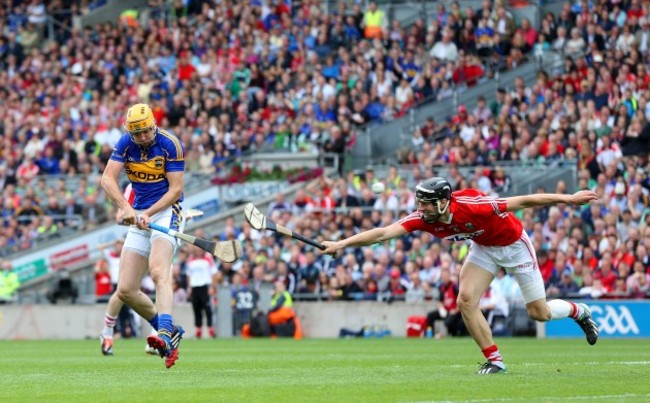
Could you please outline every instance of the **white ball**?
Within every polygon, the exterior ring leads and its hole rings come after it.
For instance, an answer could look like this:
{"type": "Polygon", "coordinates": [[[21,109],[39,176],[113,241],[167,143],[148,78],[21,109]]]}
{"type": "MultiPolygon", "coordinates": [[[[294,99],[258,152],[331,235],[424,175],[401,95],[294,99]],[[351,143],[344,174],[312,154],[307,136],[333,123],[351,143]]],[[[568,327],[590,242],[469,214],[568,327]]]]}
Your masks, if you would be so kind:
{"type": "Polygon", "coordinates": [[[385,185],[384,184],[380,182],[376,182],[371,186],[371,190],[375,193],[378,194],[383,193],[385,189],[385,185]]]}

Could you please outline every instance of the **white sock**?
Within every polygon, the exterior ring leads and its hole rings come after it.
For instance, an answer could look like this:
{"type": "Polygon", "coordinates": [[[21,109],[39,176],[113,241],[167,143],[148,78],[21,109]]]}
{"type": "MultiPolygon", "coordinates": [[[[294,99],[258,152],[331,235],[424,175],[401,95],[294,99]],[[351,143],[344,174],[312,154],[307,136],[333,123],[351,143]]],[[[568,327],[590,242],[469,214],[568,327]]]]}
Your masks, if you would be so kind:
{"type": "Polygon", "coordinates": [[[117,317],[112,317],[108,315],[105,315],[104,322],[104,327],[102,331],[102,336],[105,338],[113,338],[114,333],[114,329],[116,322],[117,317]]]}
{"type": "Polygon", "coordinates": [[[575,319],[581,317],[583,313],[583,309],[580,305],[570,302],[563,300],[558,299],[547,302],[549,306],[551,310],[551,320],[568,318],[569,317],[575,319]]]}

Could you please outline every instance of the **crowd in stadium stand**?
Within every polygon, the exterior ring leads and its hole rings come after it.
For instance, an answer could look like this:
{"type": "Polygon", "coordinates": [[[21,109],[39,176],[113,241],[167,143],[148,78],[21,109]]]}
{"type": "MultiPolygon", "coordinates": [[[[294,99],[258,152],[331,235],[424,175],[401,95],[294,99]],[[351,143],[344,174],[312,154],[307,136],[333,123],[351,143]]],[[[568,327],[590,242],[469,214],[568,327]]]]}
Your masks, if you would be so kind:
{"type": "MultiPolygon", "coordinates": [[[[413,135],[413,151],[399,154],[403,162],[420,166],[416,180],[434,174],[437,166],[472,165],[486,167],[467,179],[454,174],[449,178],[458,188],[473,186],[495,195],[509,184],[507,178],[497,161],[579,160],[580,187],[597,189],[603,202],[586,209],[570,209],[564,206],[523,212],[520,217],[534,240],[550,295],[577,292],[594,297],[647,293],[650,239],[644,212],[648,202],[648,131],[644,130],[650,111],[647,67],[650,30],[648,5],[634,1],[614,4],[567,3],[559,15],[547,14],[538,29],[525,20],[518,26],[506,8],[485,0],[480,10],[462,9],[454,2],[448,10],[440,3],[435,19],[405,28],[373,9],[341,5],[328,15],[319,10],[320,1],[305,1],[294,11],[281,2],[263,8],[258,2],[180,2],[168,13],[159,11],[142,27],[130,20],[50,36],[42,25],[43,1],[2,8],[4,13],[0,51],[0,89],[3,99],[0,177],[3,224],[0,251],[28,249],[39,235],[52,231],[75,214],[100,222],[112,216],[95,181],[121,132],[121,121],[129,104],[147,102],[153,107],[159,126],[175,131],[187,147],[187,170],[214,173],[232,156],[278,149],[342,152],[355,130],[367,124],[395,119],[420,103],[450,97],[454,86],[473,86],[490,77],[496,69],[510,68],[554,50],[566,55],[566,73],[556,76],[540,71],[537,82],[527,86],[520,78],[471,111],[461,105],[456,116],[433,118],[413,135]],[[46,190],[42,174],[84,174],[86,182],[73,189],[46,190]]],[[[251,285],[285,276],[293,292],[325,292],[331,299],[372,298],[387,291],[417,299],[439,285],[444,271],[453,282],[468,246],[438,241],[423,233],[395,241],[387,250],[383,245],[356,250],[333,262],[304,246],[292,244],[289,240],[266,237],[232,223],[221,237],[235,237],[246,242],[246,258],[234,267],[249,276],[251,285]]],[[[324,181],[274,213],[273,218],[306,234],[328,239],[389,223],[414,207],[411,183],[389,180],[389,192],[377,199],[362,179],[350,178],[333,183],[324,181]],[[355,210],[346,214],[312,211],[340,206],[340,197],[348,208],[358,203],[373,212],[355,210]]],[[[232,267],[222,266],[223,281],[228,281],[232,267]]],[[[516,300],[516,287],[503,286],[516,300]]]]}
{"type": "MultiPolygon", "coordinates": [[[[404,153],[402,162],[422,166],[415,180],[434,175],[437,166],[472,165],[479,167],[473,177],[462,177],[452,169],[451,181],[460,189],[470,186],[496,196],[510,183],[498,161],[579,161],[579,189],[593,189],[602,197],[600,202],[580,209],[561,206],[523,211],[518,215],[534,242],[549,295],[595,298],[647,297],[650,283],[650,219],[646,213],[650,185],[648,156],[650,136],[647,126],[650,110],[647,65],[650,40],[650,10],[636,2],[611,6],[581,2],[566,4],[559,16],[546,15],[538,32],[524,24],[519,30],[537,57],[552,50],[565,53],[565,73],[553,76],[540,71],[537,82],[528,86],[519,77],[510,90],[500,88],[492,101],[481,99],[474,110],[459,106],[458,114],[438,123],[432,118],[413,134],[413,151],[404,153]]],[[[263,237],[246,227],[232,226],[220,238],[235,237],[247,243],[247,256],[235,269],[249,273],[256,287],[261,280],[283,279],[294,293],[316,292],[328,299],[382,298],[404,294],[418,300],[434,287],[447,287],[446,280],[457,281],[458,271],[468,245],[436,240],[426,234],[412,235],[392,243],[388,248],[382,245],[349,251],[344,257],[332,261],[305,246],[298,246],[283,238],[263,237]]],[[[280,201],[273,218],[306,235],[332,239],[390,223],[414,208],[412,185],[387,177],[391,190],[378,198],[363,183],[351,178],[317,186],[307,195],[300,192],[292,204],[280,201]],[[351,213],[335,213],[332,208],[362,206],[370,211],[352,208],[351,213]]],[[[517,300],[517,287],[509,276],[498,277],[494,284],[511,300],[517,300]]],[[[555,188],[538,190],[564,193],[568,191],[562,181],[555,188]]],[[[231,268],[224,266],[226,281],[231,268]]]]}
{"type": "Polygon", "coordinates": [[[66,32],[74,15],[87,14],[105,1],[20,1],[0,7],[4,18],[0,40],[0,89],[4,100],[0,118],[3,124],[0,174],[3,190],[1,201],[4,222],[0,243],[0,254],[31,248],[36,238],[55,233],[74,216],[83,216],[74,222],[93,225],[113,216],[96,181],[119,135],[125,111],[134,102],[149,102],[160,126],[172,130],[187,145],[187,170],[211,174],[224,169],[225,162],[244,153],[277,150],[342,152],[356,129],[367,124],[395,119],[418,104],[450,96],[454,85],[474,85],[497,69],[516,66],[531,49],[521,41],[530,28],[526,21],[519,31],[505,8],[485,2],[481,10],[462,10],[454,3],[448,11],[442,5],[430,25],[419,19],[412,27],[402,28],[397,20],[389,25],[388,17],[371,2],[365,11],[357,3],[349,8],[342,2],[334,13],[326,14],[320,8],[320,1],[305,1],[293,11],[282,1],[265,7],[258,2],[177,2],[167,10],[161,1],[149,1],[155,8],[144,26],[128,10],[119,21],[66,32]],[[41,175],[84,175],[91,183],[55,194],[30,194],[26,189],[41,175]],[[56,20],[53,30],[48,29],[49,18],[56,20]]]}

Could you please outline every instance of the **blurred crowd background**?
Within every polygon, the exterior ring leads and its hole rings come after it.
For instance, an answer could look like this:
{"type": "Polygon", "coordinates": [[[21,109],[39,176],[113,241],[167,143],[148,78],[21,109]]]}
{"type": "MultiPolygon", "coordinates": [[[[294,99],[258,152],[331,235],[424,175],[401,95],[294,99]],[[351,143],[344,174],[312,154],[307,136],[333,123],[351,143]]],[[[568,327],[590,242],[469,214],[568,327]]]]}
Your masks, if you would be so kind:
{"type": "MultiPolygon", "coordinates": [[[[208,180],[229,174],[241,156],[278,151],[313,154],[334,153],[343,157],[354,144],[357,131],[394,120],[425,104],[448,101],[454,90],[479,86],[500,73],[554,54],[565,58],[563,73],[540,71],[531,85],[519,77],[469,108],[462,104],[450,116],[433,116],[413,131],[408,145],[394,153],[395,165],[381,178],[370,167],[363,171],[341,169],[339,175],[321,177],[287,201],[280,195],[267,212],[274,220],[311,238],[335,239],[393,222],[414,209],[414,184],[443,170],[456,189],[472,187],[494,196],[507,194],[512,182],[508,171],[520,163],[577,164],[578,189],[593,189],[602,200],[579,209],[562,206],[524,210],[517,215],[534,242],[549,296],[611,298],[647,296],[650,279],[650,230],[648,223],[650,119],[650,3],[637,1],[603,2],[582,0],[564,3],[560,12],[542,15],[537,26],[527,19],[515,20],[510,2],[484,0],[478,8],[462,7],[456,2],[438,3],[435,18],[419,18],[406,28],[379,10],[374,2],[341,2],[326,13],[322,1],[180,1],[150,1],[146,25],[129,9],[119,20],[94,27],[63,29],[75,18],[103,5],[104,1],[31,1],[4,1],[0,6],[0,206],[1,210],[0,255],[6,259],[68,229],[85,231],[113,219],[114,212],[97,183],[121,130],[128,105],[145,101],[152,106],[159,126],[173,131],[186,145],[188,171],[208,180]],[[386,183],[387,191],[377,195],[369,189],[375,181],[386,183]],[[51,17],[57,22],[51,30],[46,23],[51,17]],[[458,167],[474,167],[463,175],[458,167]]],[[[350,250],[337,259],[322,256],[309,246],[253,230],[233,217],[222,232],[198,234],[219,239],[237,239],[245,243],[245,256],[240,262],[215,266],[215,283],[231,284],[235,272],[252,287],[280,279],[300,299],[435,299],[456,280],[469,245],[444,241],[419,233],[382,245],[350,250]]],[[[503,275],[492,286],[512,301],[520,297],[512,277],[503,275]]],[[[175,269],[180,302],[186,286],[183,273],[187,250],[181,250],[175,269]]],[[[575,192],[559,181],[555,188],[538,188],[537,192],[575,192]]]]}

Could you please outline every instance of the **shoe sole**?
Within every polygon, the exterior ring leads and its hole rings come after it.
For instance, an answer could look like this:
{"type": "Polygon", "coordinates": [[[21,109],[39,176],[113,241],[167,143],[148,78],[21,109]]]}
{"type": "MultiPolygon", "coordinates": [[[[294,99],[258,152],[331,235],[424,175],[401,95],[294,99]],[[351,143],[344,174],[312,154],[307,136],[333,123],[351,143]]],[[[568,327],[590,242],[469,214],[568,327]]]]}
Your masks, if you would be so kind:
{"type": "Polygon", "coordinates": [[[157,350],[159,355],[163,357],[167,356],[166,349],[167,351],[167,346],[164,340],[163,341],[160,337],[153,335],[151,335],[147,337],[147,342],[150,347],[157,350]]]}

